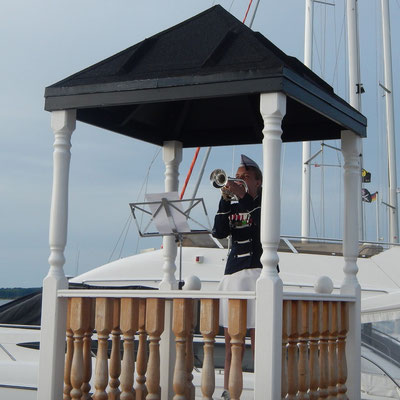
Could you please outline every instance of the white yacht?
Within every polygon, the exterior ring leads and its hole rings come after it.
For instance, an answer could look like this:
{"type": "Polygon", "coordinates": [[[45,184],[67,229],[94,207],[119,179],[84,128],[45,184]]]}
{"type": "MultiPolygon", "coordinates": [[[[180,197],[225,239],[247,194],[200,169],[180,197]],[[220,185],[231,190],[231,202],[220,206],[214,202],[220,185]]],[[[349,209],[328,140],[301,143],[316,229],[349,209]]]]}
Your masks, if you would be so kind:
{"type": "Polygon", "coordinates": [[[94,389],[103,397],[106,391],[132,393],[134,385],[137,398],[143,398],[146,391],[155,399],[210,397],[222,389],[221,366],[210,356],[224,346],[213,343],[217,332],[216,304],[221,297],[231,298],[233,311],[230,323],[234,347],[230,391],[233,398],[275,399],[307,392],[313,397],[328,390],[333,398],[397,398],[399,379],[396,362],[398,348],[395,328],[387,324],[375,325],[389,315],[397,317],[397,304],[387,306],[387,299],[396,299],[400,283],[396,275],[397,246],[379,254],[378,246],[358,245],[359,163],[359,145],[366,132],[366,118],[334,93],[332,88],[297,60],[286,55],[260,34],[252,31],[220,7],[216,6],[176,26],[46,88],[46,110],[52,112],[52,127],[55,133],[54,174],[50,232],[50,269],[43,286],[41,345],[38,353],[38,330],[16,327],[28,340],[4,328],[5,335],[1,342],[2,368],[11,374],[2,373],[0,387],[5,396],[49,400],[61,396],[63,385],[65,398],[87,398],[94,389]],[[177,192],[178,170],[183,147],[261,143],[264,151],[263,210],[262,220],[263,272],[255,292],[219,293],[214,288],[222,275],[227,249],[186,246],[182,249],[182,277],[187,278],[183,290],[178,290],[175,233],[163,237],[163,249],[122,259],[83,274],[68,283],[63,271],[67,226],[70,138],[77,120],[162,146],[166,168],[165,193],[177,192]],[[311,251],[312,244],[285,240],[279,248],[280,226],[280,154],[282,142],[315,140],[341,138],[344,160],[344,239],[341,247],[317,243],[319,255],[311,251]],[[242,371],[238,349],[245,336],[243,303],[250,298],[256,300],[256,351],[254,368],[250,365],[242,371]],[[194,326],[193,301],[200,301],[201,337],[190,347],[194,326]],[[132,346],[136,332],[138,336],[136,371],[132,346]],[[147,352],[142,338],[149,339],[149,363],[145,363],[147,352]],[[275,272],[278,255],[282,273],[275,272]],[[95,344],[96,357],[92,357],[90,344],[95,344]],[[193,361],[203,350],[205,359],[193,361]],[[65,334],[67,330],[67,351],[65,356],[65,334]],[[121,333],[124,340],[121,360],[121,333]]]}

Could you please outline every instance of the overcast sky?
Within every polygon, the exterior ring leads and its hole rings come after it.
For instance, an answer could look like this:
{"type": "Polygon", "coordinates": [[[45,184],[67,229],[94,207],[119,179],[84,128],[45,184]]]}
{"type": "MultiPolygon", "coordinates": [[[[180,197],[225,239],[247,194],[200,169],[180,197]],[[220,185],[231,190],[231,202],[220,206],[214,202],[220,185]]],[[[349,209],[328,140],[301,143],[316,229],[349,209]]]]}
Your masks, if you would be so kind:
{"type": "MultiPolygon", "coordinates": [[[[52,179],[52,157],[54,136],[50,128],[50,114],[44,111],[44,88],[218,3],[242,21],[249,0],[230,0],[218,2],[207,0],[133,1],[77,0],[61,1],[2,0],[0,6],[0,45],[2,60],[0,64],[0,104],[1,138],[0,199],[1,210],[0,249],[1,287],[26,286],[39,286],[47,272],[49,251],[48,238],[49,214],[52,179]]],[[[114,249],[129,216],[129,202],[143,200],[142,188],[152,160],[159,151],[157,147],[79,123],[72,137],[68,239],[65,269],[66,274],[74,275],[104,264],[109,260],[133,254],[138,250],[159,246],[159,242],[143,238],[138,242],[135,227],[131,225],[125,240],[114,249]]],[[[366,187],[371,191],[382,190],[384,197],[387,173],[385,154],[383,94],[377,83],[383,82],[382,73],[378,0],[359,1],[362,81],[366,90],[363,96],[363,113],[369,118],[368,138],[364,143],[365,168],[372,172],[373,182],[366,187]]],[[[314,68],[342,97],[347,98],[344,15],[343,0],[329,0],[337,6],[315,5],[315,21],[314,68]]],[[[304,33],[304,0],[262,0],[252,29],[260,32],[288,54],[303,60],[304,33]]],[[[314,167],[312,189],[313,217],[311,223],[312,235],[340,238],[342,226],[340,216],[341,208],[340,167],[327,167],[321,180],[321,168],[314,167]]],[[[300,234],[301,144],[284,145],[282,187],[282,234],[300,234]]],[[[214,214],[219,194],[209,185],[208,176],[214,168],[224,168],[229,174],[243,152],[262,164],[260,145],[232,148],[213,148],[198,196],[204,197],[210,214],[214,214]]],[[[400,20],[400,5],[398,0],[389,2],[391,7],[395,108],[399,109],[400,27],[394,23],[400,20]]],[[[164,187],[162,158],[159,153],[150,170],[147,192],[162,192],[164,187]]],[[[375,240],[375,205],[366,204],[367,239],[375,240]]],[[[195,150],[185,148],[180,181],[184,180],[195,150]]],[[[315,162],[338,165],[341,161],[335,151],[329,151],[315,162]]],[[[387,239],[387,227],[381,210],[381,236],[387,239]]],[[[313,153],[319,151],[320,143],[313,143],[313,153]]],[[[400,127],[398,112],[395,126],[400,127]]],[[[191,183],[187,193],[194,191],[191,183]]],[[[194,171],[194,178],[198,172],[198,166],[194,171]]]]}

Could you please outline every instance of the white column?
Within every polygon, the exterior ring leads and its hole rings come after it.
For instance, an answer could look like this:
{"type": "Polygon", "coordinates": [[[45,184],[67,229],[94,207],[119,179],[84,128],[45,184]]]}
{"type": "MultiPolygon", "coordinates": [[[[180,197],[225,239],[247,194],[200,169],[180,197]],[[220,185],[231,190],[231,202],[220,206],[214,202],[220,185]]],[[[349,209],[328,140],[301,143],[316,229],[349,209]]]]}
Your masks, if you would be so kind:
{"type": "MultiPolygon", "coordinates": [[[[178,191],[179,179],[179,165],[182,160],[182,143],[177,141],[165,141],[163,147],[163,158],[165,165],[165,192],[171,192],[178,191]]],[[[163,271],[164,275],[160,285],[160,290],[168,290],[177,289],[177,281],[175,276],[176,266],[175,262],[177,253],[177,245],[173,236],[165,236],[163,239],[163,259],[164,257],[163,271]]]]}
{"type": "MultiPolygon", "coordinates": [[[[311,158],[311,142],[307,141],[302,143],[302,203],[301,226],[301,236],[306,237],[310,237],[310,206],[311,184],[311,172],[310,165],[305,163],[311,158]]],[[[305,9],[305,32],[304,55],[304,64],[312,70],[313,30],[313,0],[306,0],[305,9]]],[[[307,240],[303,238],[302,242],[307,242],[307,240]]]]}
{"type": "Polygon", "coordinates": [[[357,264],[358,250],[358,207],[361,202],[361,194],[359,189],[361,177],[360,172],[360,160],[359,156],[361,140],[357,135],[350,131],[342,131],[342,151],[344,159],[344,230],[343,234],[344,280],[341,287],[341,294],[351,295],[356,297],[356,302],[349,307],[349,331],[346,348],[346,354],[348,366],[348,378],[346,384],[348,388],[347,396],[351,399],[360,399],[361,381],[360,375],[361,371],[361,289],[357,277],[358,268],[357,264]]]}
{"type": "Polygon", "coordinates": [[[53,173],[53,187],[51,203],[49,241],[50,245],[49,272],[43,282],[40,355],[39,368],[38,399],[43,400],[51,400],[62,398],[63,388],[63,376],[65,349],[66,312],[66,300],[57,298],[57,291],[69,287],[63,269],[65,261],[64,254],[67,238],[68,202],[68,189],[71,139],[71,135],[75,128],[76,120],[76,110],[56,111],[52,113],[51,124],[55,137],[53,159],[54,168],[53,173]]]}
{"type": "MultiPolygon", "coordinates": [[[[167,300],[165,306],[165,320],[164,331],[161,337],[160,348],[160,359],[162,367],[160,376],[161,396],[161,400],[168,400],[173,398],[173,376],[175,360],[175,339],[172,330],[172,300],[167,300]]],[[[182,143],[177,141],[166,141],[163,145],[163,158],[165,165],[165,192],[169,192],[178,191],[179,179],[179,165],[182,160],[182,143]]],[[[161,290],[173,290],[178,288],[178,283],[175,276],[176,266],[175,262],[177,254],[177,245],[173,236],[165,236],[163,239],[163,259],[164,257],[163,271],[164,275],[160,287],[161,290]]]]}
{"type": "Polygon", "coordinates": [[[397,196],[397,177],[396,156],[394,111],[393,88],[392,65],[391,39],[390,28],[389,0],[381,0],[383,42],[384,64],[384,85],[387,90],[385,93],[386,107],[386,125],[387,137],[388,159],[389,194],[389,203],[393,208],[388,208],[390,217],[389,220],[389,242],[399,243],[398,205],[397,196]]]}
{"type": "Polygon", "coordinates": [[[283,285],[276,268],[279,260],[277,251],[280,238],[280,168],[282,143],[281,138],[282,131],[281,124],[286,111],[286,96],[281,93],[269,93],[260,95],[260,110],[264,121],[263,158],[263,183],[261,217],[261,241],[263,249],[262,259],[263,269],[256,286],[256,325],[255,378],[255,400],[273,400],[280,399],[281,383],[281,353],[282,331],[282,297],[283,285]]]}

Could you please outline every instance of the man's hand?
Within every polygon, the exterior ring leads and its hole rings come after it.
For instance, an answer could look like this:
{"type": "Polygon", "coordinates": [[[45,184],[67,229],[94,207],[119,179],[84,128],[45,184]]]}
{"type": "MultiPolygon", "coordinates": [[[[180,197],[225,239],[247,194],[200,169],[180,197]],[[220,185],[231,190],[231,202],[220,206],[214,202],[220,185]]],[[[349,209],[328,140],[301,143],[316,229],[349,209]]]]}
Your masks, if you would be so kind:
{"type": "Polygon", "coordinates": [[[228,181],[228,182],[225,187],[232,193],[238,197],[240,199],[241,199],[245,196],[246,192],[246,191],[243,185],[241,184],[239,184],[234,181],[228,181]]]}

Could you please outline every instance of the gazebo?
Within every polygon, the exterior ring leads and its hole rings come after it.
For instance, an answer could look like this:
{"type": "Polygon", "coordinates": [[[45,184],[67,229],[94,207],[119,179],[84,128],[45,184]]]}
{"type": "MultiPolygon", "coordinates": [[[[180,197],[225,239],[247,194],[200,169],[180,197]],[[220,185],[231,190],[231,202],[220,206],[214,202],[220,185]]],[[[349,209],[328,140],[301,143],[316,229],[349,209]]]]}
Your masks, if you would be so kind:
{"type": "MultiPolygon", "coordinates": [[[[328,305],[335,315],[341,312],[342,332],[348,332],[346,349],[348,374],[339,371],[338,390],[341,394],[347,379],[347,396],[352,399],[360,398],[360,290],[357,279],[358,227],[358,205],[360,201],[360,138],[366,137],[366,118],[334,93],[331,87],[296,59],[285,54],[262,35],[251,30],[218,5],[46,88],[45,93],[45,110],[52,112],[51,123],[55,135],[54,152],[54,174],[50,224],[50,269],[43,286],[42,331],[40,362],[39,398],[45,400],[61,397],[67,308],[66,298],[85,298],[84,294],[67,289],[67,280],[63,272],[65,244],[67,239],[68,183],[70,156],[70,137],[75,128],[76,120],[163,147],[163,157],[166,169],[165,192],[178,191],[178,167],[182,157],[182,147],[219,146],[260,143],[263,147],[263,185],[261,237],[263,249],[263,270],[255,293],[232,294],[231,299],[256,298],[256,312],[255,399],[281,399],[281,370],[286,362],[286,353],[282,353],[282,338],[290,338],[290,325],[296,312],[311,316],[313,304],[328,305]],[[311,294],[301,297],[285,295],[275,267],[278,261],[277,251],[280,235],[280,158],[282,142],[320,140],[341,139],[344,158],[344,278],[340,296],[311,294]],[[349,318],[349,326],[345,330],[345,318],[349,318]]],[[[172,399],[173,365],[172,302],[166,300],[164,334],[161,349],[163,367],[161,373],[161,399],[172,399]]],[[[157,296],[167,299],[179,299],[175,274],[176,245],[172,236],[163,237],[164,254],[163,277],[157,296]]],[[[337,355],[343,358],[344,354],[339,345],[341,339],[336,337],[337,355]]],[[[66,324],[77,338],[83,328],[74,329],[66,324]]],[[[114,296],[135,298],[135,293],[114,296]]],[[[74,339],[74,348],[79,349],[79,339],[74,339]]],[[[109,298],[109,294],[98,294],[98,298],[109,298]]],[[[207,296],[213,300],[219,295],[214,293],[207,296]]],[[[181,355],[177,344],[177,359],[181,355]]]]}

